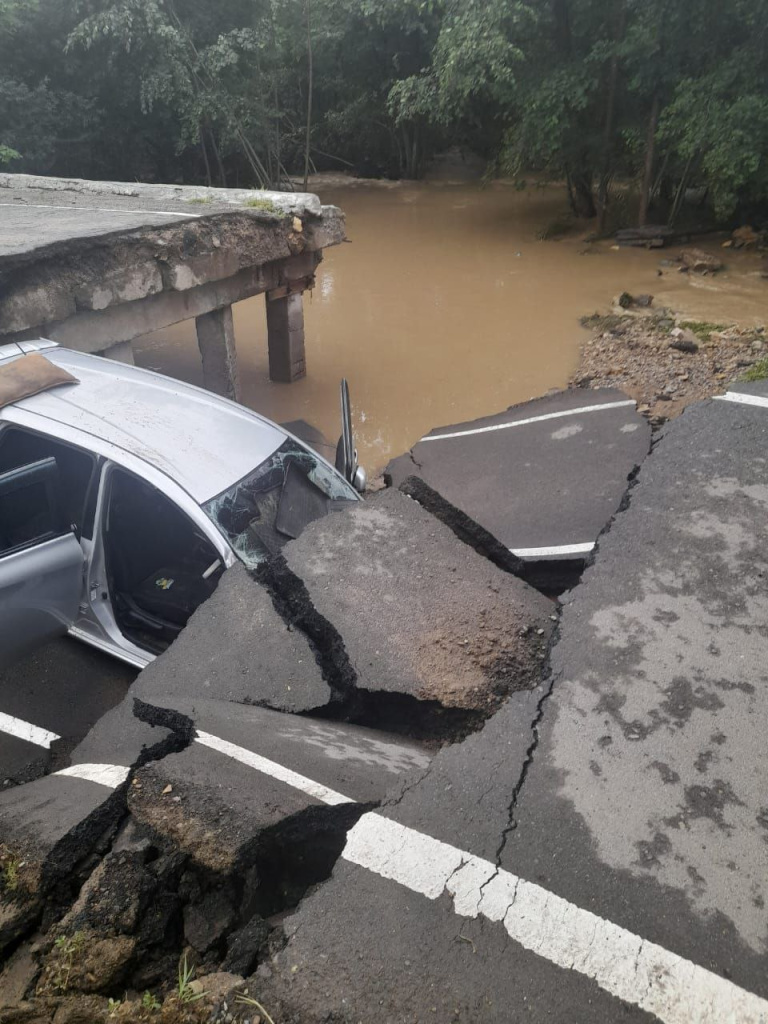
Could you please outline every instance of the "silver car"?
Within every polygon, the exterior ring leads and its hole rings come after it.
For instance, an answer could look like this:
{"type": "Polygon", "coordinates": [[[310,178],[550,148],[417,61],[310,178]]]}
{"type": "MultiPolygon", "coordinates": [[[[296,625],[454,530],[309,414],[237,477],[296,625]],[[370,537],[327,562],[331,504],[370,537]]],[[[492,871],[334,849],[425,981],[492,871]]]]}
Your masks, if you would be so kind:
{"type": "Polygon", "coordinates": [[[173,640],[197,606],[210,595],[223,571],[238,560],[255,567],[310,522],[346,502],[360,500],[352,483],[363,485],[352,446],[347,395],[343,386],[344,433],[337,455],[338,470],[294,436],[254,412],[198,388],[141,369],[62,348],[45,340],[0,346],[0,367],[35,351],[78,379],[0,408],[0,665],[51,636],[65,632],[136,667],[144,667],[173,640]]]}

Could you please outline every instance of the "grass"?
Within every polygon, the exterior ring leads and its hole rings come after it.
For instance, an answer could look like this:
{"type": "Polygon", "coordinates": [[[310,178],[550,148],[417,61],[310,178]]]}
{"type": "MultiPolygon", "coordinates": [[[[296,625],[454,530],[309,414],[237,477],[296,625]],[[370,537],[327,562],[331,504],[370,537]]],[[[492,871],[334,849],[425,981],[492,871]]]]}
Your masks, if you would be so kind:
{"type": "Polygon", "coordinates": [[[604,314],[595,313],[589,315],[581,316],[580,322],[583,327],[594,330],[609,331],[613,330],[629,322],[631,318],[626,314],[604,314]]]}
{"type": "Polygon", "coordinates": [[[746,370],[739,380],[743,382],[751,382],[763,380],[768,378],[768,357],[765,357],[754,364],[746,370]]]}
{"type": "Polygon", "coordinates": [[[178,966],[177,996],[180,1003],[187,1004],[194,1002],[200,999],[205,995],[204,991],[196,992],[192,990],[191,983],[194,978],[195,971],[194,967],[188,965],[186,953],[184,955],[178,966]]]}
{"type": "Polygon", "coordinates": [[[161,1002],[149,991],[144,991],[141,1001],[141,1005],[143,1009],[151,1011],[156,1011],[161,1009],[161,1002]]]}
{"type": "Polygon", "coordinates": [[[78,931],[70,936],[62,935],[55,939],[54,946],[59,956],[58,964],[53,979],[54,986],[62,993],[66,993],[69,983],[69,979],[75,962],[84,947],[85,941],[85,936],[82,932],[78,931]]]}
{"type": "Polygon", "coordinates": [[[252,1006],[255,1008],[268,1024],[275,1024],[274,1020],[260,1002],[254,998],[243,994],[238,994],[235,998],[235,1002],[242,1005],[252,1006]]]}
{"type": "Polygon", "coordinates": [[[4,845],[0,845],[0,891],[3,892],[13,893],[17,891],[19,884],[19,871],[21,864],[19,860],[4,845]]]}
{"type": "Polygon", "coordinates": [[[727,325],[701,321],[683,321],[678,324],[679,328],[690,330],[701,342],[708,342],[712,332],[719,331],[725,329],[727,325]]]}
{"type": "Polygon", "coordinates": [[[209,204],[213,202],[213,196],[202,196],[200,197],[196,197],[190,198],[186,200],[189,204],[194,204],[198,205],[203,204],[209,204]]]}
{"type": "Polygon", "coordinates": [[[280,211],[273,201],[267,198],[251,198],[243,201],[242,205],[248,208],[262,210],[266,212],[279,213],[280,211]]]}

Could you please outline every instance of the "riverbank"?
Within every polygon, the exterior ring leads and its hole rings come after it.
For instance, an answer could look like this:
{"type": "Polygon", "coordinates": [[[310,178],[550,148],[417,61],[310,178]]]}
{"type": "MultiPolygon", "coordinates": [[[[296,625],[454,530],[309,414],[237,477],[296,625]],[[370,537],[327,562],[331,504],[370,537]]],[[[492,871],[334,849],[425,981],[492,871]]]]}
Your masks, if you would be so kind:
{"type": "Polygon", "coordinates": [[[582,325],[592,332],[582,349],[579,367],[570,380],[571,386],[596,388],[606,386],[618,387],[637,401],[639,409],[657,426],[679,414],[689,404],[725,391],[732,380],[768,378],[768,335],[764,326],[744,326],[688,320],[665,309],[593,315],[582,319],[582,325]]]}

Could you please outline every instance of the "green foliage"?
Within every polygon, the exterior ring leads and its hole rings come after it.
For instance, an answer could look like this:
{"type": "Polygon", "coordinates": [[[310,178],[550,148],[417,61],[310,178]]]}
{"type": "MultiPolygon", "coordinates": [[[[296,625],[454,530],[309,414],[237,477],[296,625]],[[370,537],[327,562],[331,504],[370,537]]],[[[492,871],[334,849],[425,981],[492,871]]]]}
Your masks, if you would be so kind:
{"type": "Polygon", "coordinates": [[[724,329],[725,325],[708,322],[692,321],[684,321],[677,324],[680,328],[689,330],[697,336],[704,343],[709,342],[710,334],[715,331],[720,331],[724,329]]]}
{"type": "Polygon", "coordinates": [[[71,972],[85,945],[85,936],[81,931],[77,931],[71,935],[59,935],[54,942],[54,946],[57,956],[56,962],[52,977],[54,989],[63,995],[68,989],[71,972]]]}
{"type": "Polygon", "coordinates": [[[741,381],[748,382],[763,380],[768,378],[768,357],[760,360],[747,369],[740,379],[741,381]]]}
{"type": "Polygon", "coordinates": [[[205,995],[204,991],[195,992],[190,985],[194,979],[195,969],[188,964],[186,953],[183,957],[179,964],[177,980],[177,997],[180,1003],[186,1004],[195,1002],[201,999],[205,995]]]}
{"type": "Polygon", "coordinates": [[[125,179],[176,181],[240,187],[289,187],[288,176],[302,170],[308,87],[307,28],[311,33],[314,71],[310,155],[313,166],[323,169],[354,168],[363,174],[420,177],[433,154],[450,146],[469,147],[487,159],[491,169],[515,176],[542,174],[566,180],[574,214],[626,222],[634,212],[626,196],[641,191],[654,221],[684,216],[686,188],[702,190],[716,217],[761,221],[768,209],[768,0],[485,0],[163,0],[0,0],[0,167],[31,172],[125,179]],[[636,186],[611,190],[616,178],[636,186]]]}
{"type": "Polygon", "coordinates": [[[271,213],[280,214],[280,210],[273,201],[267,198],[260,198],[256,197],[247,199],[242,202],[242,206],[249,208],[256,209],[271,213]]]}
{"type": "Polygon", "coordinates": [[[0,167],[10,165],[12,161],[19,160],[21,159],[21,154],[14,149],[8,146],[0,144],[0,167]]]}
{"type": "Polygon", "coordinates": [[[142,996],[141,1003],[141,1008],[153,1012],[161,1009],[162,1005],[155,995],[149,991],[145,991],[142,996]]]}
{"type": "Polygon", "coordinates": [[[0,843],[0,895],[4,893],[15,894],[19,887],[19,872],[21,865],[18,858],[4,845],[0,843]]]}

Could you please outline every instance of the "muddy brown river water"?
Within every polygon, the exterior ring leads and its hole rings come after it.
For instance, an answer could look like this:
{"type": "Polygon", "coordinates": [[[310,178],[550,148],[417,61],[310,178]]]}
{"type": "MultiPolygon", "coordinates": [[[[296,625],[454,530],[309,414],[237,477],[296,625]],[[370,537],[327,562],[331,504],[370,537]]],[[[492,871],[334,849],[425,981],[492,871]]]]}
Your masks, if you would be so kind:
{"type": "MultiPolygon", "coordinates": [[[[612,298],[623,291],[653,293],[655,306],[666,305],[689,318],[720,322],[764,323],[768,318],[768,288],[754,256],[725,249],[726,271],[714,277],[696,277],[658,266],[679,251],[613,250],[608,243],[586,244],[583,231],[558,241],[539,241],[541,228],[565,212],[563,189],[553,186],[520,192],[508,185],[374,184],[317,190],[324,202],[337,204],[346,212],[349,243],[327,251],[313,295],[305,299],[307,378],[291,385],[271,383],[268,379],[264,298],[259,296],[234,307],[242,401],[277,422],[305,419],[335,441],[339,431],[338,382],[343,375],[349,378],[360,459],[369,471],[380,468],[433,427],[476,418],[565,385],[578,363],[579,349],[587,335],[577,322],[581,315],[609,309],[612,298]]],[[[193,324],[188,322],[136,341],[136,362],[199,385],[202,377],[193,324]]],[[[703,246],[724,255],[718,240],[703,246]]]]}

